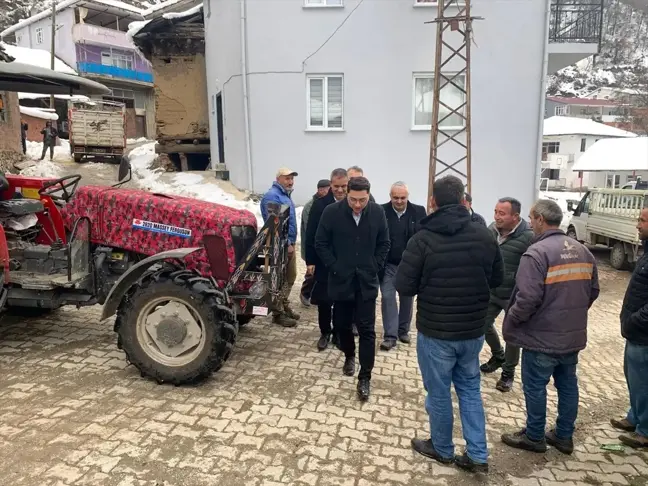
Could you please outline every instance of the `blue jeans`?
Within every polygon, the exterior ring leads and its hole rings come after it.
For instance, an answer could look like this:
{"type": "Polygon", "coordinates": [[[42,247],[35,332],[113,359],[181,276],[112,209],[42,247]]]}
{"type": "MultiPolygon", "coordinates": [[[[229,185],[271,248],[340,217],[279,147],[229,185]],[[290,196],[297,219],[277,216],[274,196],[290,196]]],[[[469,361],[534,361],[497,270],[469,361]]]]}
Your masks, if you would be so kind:
{"type": "Polygon", "coordinates": [[[547,398],[547,387],[552,375],[558,396],[558,414],[555,434],[562,439],[571,439],[575,428],[575,422],[578,414],[579,398],[578,380],[576,373],[578,358],[578,352],[565,355],[551,355],[533,351],[523,350],[522,355],[522,381],[526,404],[527,414],[526,436],[533,441],[541,441],[545,438],[547,398]]]}
{"type": "Polygon", "coordinates": [[[453,382],[459,401],[459,408],[464,438],[467,444],[466,451],[469,457],[477,463],[486,463],[488,458],[484,411],[480,388],[479,354],[483,346],[484,337],[461,341],[453,341],[434,339],[418,333],[417,342],[417,352],[419,365],[427,393],[426,406],[430,421],[430,436],[435,449],[443,458],[454,458],[453,427],[453,411],[451,393],[451,386],[453,382]]]}
{"type": "Polygon", "coordinates": [[[628,411],[627,420],[632,424],[636,426],[636,432],[644,437],[648,437],[648,346],[633,344],[627,341],[626,342],[624,361],[624,371],[628,387],[630,400],[630,410],[628,411]]]}
{"type": "Polygon", "coordinates": [[[399,299],[400,309],[396,299],[397,292],[394,286],[394,280],[398,266],[393,264],[386,264],[384,277],[380,285],[382,297],[381,308],[384,331],[384,339],[396,341],[400,337],[408,335],[412,318],[413,310],[413,297],[403,296],[399,294],[399,299]]]}

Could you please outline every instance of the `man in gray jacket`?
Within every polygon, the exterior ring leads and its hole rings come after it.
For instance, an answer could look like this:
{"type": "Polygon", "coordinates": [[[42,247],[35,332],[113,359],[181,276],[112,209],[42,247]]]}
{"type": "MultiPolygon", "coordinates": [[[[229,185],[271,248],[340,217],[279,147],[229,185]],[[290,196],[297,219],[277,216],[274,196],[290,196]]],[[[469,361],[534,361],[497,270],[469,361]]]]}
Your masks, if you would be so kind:
{"type": "Polygon", "coordinates": [[[530,221],[535,237],[533,243],[522,257],[516,278],[516,283],[503,324],[503,333],[505,341],[522,349],[522,381],[527,411],[527,427],[518,432],[502,435],[502,442],[511,447],[541,453],[547,450],[547,443],[566,455],[573,452],[573,434],[579,406],[579,393],[576,371],[579,352],[586,347],[588,310],[599,295],[598,277],[595,259],[586,247],[566,235],[559,228],[563,215],[559,206],[552,200],[540,200],[530,210],[530,221]],[[547,395],[546,388],[552,376],[558,393],[558,415],[555,428],[545,433],[547,395]]]}
{"type": "Polygon", "coordinates": [[[521,219],[521,203],[516,199],[507,197],[499,200],[495,207],[494,214],[494,222],[489,228],[499,244],[505,268],[503,284],[492,290],[486,319],[486,332],[485,339],[490,348],[492,355],[488,362],[482,364],[480,368],[483,373],[493,373],[502,366],[501,377],[496,385],[496,389],[502,392],[507,392],[511,390],[514,380],[515,370],[519,361],[520,351],[518,347],[506,343],[506,348],[503,347],[495,327],[495,320],[502,311],[507,309],[509,300],[515,285],[515,278],[521,258],[528,248],[533,237],[533,232],[525,220],[521,219]]]}

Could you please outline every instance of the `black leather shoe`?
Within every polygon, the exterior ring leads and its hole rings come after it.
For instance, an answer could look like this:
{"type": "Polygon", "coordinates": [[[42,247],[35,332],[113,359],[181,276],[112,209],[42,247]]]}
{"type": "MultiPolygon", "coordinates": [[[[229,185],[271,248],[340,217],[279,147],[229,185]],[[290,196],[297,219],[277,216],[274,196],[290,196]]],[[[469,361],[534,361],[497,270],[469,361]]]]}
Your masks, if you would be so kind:
{"type": "Polygon", "coordinates": [[[522,429],[521,431],[502,435],[501,438],[502,442],[510,447],[537,453],[544,453],[547,449],[546,441],[544,438],[539,441],[531,441],[526,434],[526,429],[522,429]]]}
{"type": "Polygon", "coordinates": [[[513,386],[514,380],[513,378],[510,378],[502,376],[498,381],[496,384],[496,389],[501,392],[506,393],[506,392],[510,392],[513,386]]]}
{"type": "Polygon", "coordinates": [[[380,344],[380,349],[384,351],[388,351],[396,347],[396,341],[391,339],[386,339],[380,344]]]}
{"type": "Polygon", "coordinates": [[[411,337],[410,339],[409,335],[402,335],[398,337],[400,338],[399,339],[402,343],[409,344],[411,343],[411,337]]]}
{"type": "Polygon", "coordinates": [[[321,336],[317,343],[317,347],[319,351],[323,351],[323,350],[327,349],[328,346],[331,340],[331,336],[330,334],[326,334],[321,336]]]}
{"type": "Polygon", "coordinates": [[[459,455],[455,456],[455,465],[460,468],[468,472],[475,473],[488,473],[489,470],[488,463],[478,463],[474,461],[465,453],[463,455],[459,455]]]}
{"type": "Polygon", "coordinates": [[[454,462],[454,458],[445,458],[440,455],[435,449],[431,440],[431,439],[424,440],[413,438],[411,441],[411,445],[414,451],[424,456],[432,459],[442,464],[451,464],[454,462]]]}
{"type": "Polygon", "coordinates": [[[355,358],[353,357],[346,357],[345,360],[343,367],[343,373],[347,376],[353,376],[355,373],[355,358]]]}
{"type": "Polygon", "coordinates": [[[481,372],[486,373],[492,373],[498,370],[504,363],[506,359],[495,356],[492,356],[488,361],[480,366],[481,372]]]}
{"type": "Polygon", "coordinates": [[[358,380],[357,390],[358,396],[361,401],[368,401],[370,394],[370,380],[365,378],[358,380]]]}
{"type": "Polygon", "coordinates": [[[546,443],[559,451],[564,454],[571,455],[574,449],[573,439],[562,439],[557,436],[554,428],[545,434],[546,443]]]}

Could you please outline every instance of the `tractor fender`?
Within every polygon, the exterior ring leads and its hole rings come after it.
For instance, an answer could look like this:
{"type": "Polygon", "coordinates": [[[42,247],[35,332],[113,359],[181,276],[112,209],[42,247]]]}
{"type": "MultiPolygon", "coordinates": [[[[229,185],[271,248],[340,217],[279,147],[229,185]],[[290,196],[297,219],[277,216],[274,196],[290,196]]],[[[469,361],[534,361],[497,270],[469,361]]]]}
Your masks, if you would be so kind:
{"type": "Polygon", "coordinates": [[[184,259],[190,254],[202,248],[195,247],[193,248],[185,248],[165,251],[151,256],[139,262],[126,271],[118,280],[112,288],[105,302],[101,318],[102,321],[110,317],[115,314],[123,297],[130,287],[138,281],[146,272],[151,266],[164,260],[173,259],[184,259]]]}

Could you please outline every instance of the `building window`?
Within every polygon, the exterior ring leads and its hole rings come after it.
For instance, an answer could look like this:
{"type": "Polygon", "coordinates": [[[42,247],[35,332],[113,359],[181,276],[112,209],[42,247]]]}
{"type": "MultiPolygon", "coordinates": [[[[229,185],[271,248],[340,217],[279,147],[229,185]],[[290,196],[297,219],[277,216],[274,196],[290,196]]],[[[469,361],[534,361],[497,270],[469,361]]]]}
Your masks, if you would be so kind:
{"type": "Polygon", "coordinates": [[[555,109],[555,115],[558,116],[568,116],[570,113],[569,106],[567,105],[562,105],[560,106],[556,106],[555,109]]]}
{"type": "Polygon", "coordinates": [[[133,57],[129,55],[112,52],[102,52],[101,59],[102,65],[111,66],[124,69],[131,70],[133,69],[133,57]]]}
{"type": "Polygon", "coordinates": [[[543,142],[542,147],[542,152],[543,156],[554,153],[559,153],[560,147],[560,142],[543,142]]]}
{"type": "Polygon", "coordinates": [[[621,175],[619,174],[607,174],[606,177],[606,188],[612,188],[617,189],[620,187],[620,183],[621,175]]]}
{"type": "Polygon", "coordinates": [[[304,0],[304,6],[309,7],[343,7],[343,0],[304,0]]]}
{"type": "MultiPolygon", "coordinates": [[[[465,107],[461,107],[465,102],[465,76],[461,75],[454,78],[451,83],[446,84],[441,91],[441,102],[439,112],[440,127],[445,130],[458,129],[462,129],[465,125],[465,120],[463,116],[452,112],[445,105],[454,109],[463,108],[458,112],[465,115],[465,107]]],[[[413,92],[413,129],[431,129],[434,90],[434,78],[430,75],[414,75],[413,92]]],[[[444,74],[443,77],[452,78],[452,74],[444,74]]],[[[442,84],[446,81],[442,78],[442,84]]]]}
{"type": "Polygon", "coordinates": [[[586,139],[584,138],[582,138],[581,141],[580,151],[583,152],[587,151],[586,150],[586,139]]]}
{"type": "Polygon", "coordinates": [[[6,99],[4,94],[0,94],[0,122],[7,122],[8,120],[8,111],[6,105],[6,99]]]}
{"type": "Polygon", "coordinates": [[[343,90],[343,75],[329,75],[319,76],[313,75],[307,77],[308,82],[307,87],[307,102],[308,106],[307,115],[307,125],[308,129],[319,130],[343,130],[343,105],[344,101],[343,90]]]}
{"type": "Polygon", "coordinates": [[[38,44],[42,44],[44,39],[43,34],[43,28],[39,28],[41,27],[37,28],[36,27],[35,33],[36,31],[36,43],[38,44]]]}

